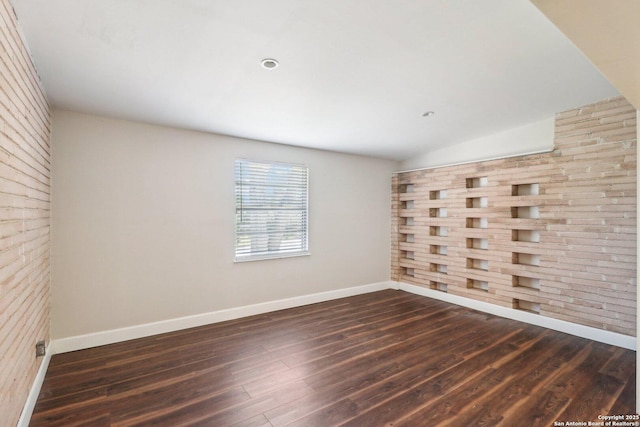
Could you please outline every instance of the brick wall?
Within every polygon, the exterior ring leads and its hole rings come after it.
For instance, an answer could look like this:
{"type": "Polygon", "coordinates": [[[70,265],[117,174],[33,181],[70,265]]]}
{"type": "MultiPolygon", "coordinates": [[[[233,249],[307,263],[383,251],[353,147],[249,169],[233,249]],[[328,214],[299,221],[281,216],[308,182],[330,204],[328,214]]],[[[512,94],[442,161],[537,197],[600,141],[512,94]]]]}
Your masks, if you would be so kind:
{"type": "Polygon", "coordinates": [[[636,110],[624,98],[615,98],[556,115],[554,150],[550,153],[444,167],[396,174],[393,179],[392,279],[558,319],[634,336],[636,331],[636,110]]]}
{"type": "Polygon", "coordinates": [[[48,104],[31,60],[17,29],[16,17],[8,0],[0,0],[0,414],[1,424],[9,426],[16,424],[42,359],[34,357],[36,341],[49,339],[49,295],[50,151],[49,147],[50,119],[48,104]]]}

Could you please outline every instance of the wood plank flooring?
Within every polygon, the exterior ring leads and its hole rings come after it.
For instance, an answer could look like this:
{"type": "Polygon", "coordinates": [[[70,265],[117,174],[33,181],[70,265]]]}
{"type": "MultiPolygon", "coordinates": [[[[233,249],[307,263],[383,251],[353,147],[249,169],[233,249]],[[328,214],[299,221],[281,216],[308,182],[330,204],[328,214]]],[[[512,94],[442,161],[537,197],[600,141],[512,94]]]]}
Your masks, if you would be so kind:
{"type": "Polygon", "coordinates": [[[53,356],[30,426],[381,426],[553,426],[555,421],[598,421],[598,415],[634,414],[635,402],[635,352],[516,322],[400,291],[388,290],[85,350],[53,356]]]}

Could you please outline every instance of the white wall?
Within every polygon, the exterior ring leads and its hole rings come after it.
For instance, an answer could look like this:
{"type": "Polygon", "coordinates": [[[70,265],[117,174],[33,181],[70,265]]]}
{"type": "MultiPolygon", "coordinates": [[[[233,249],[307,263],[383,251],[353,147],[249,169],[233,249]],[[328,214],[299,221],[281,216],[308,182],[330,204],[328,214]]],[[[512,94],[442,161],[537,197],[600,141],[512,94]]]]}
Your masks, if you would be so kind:
{"type": "Polygon", "coordinates": [[[275,300],[389,280],[390,258],[390,175],[398,166],[395,162],[280,145],[112,119],[58,110],[53,113],[52,310],[52,338],[57,339],[275,300]],[[233,170],[235,157],[303,163],[310,167],[310,256],[234,264],[234,193],[233,170]]]}
{"type": "Polygon", "coordinates": [[[544,120],[484,137],[429,151],[404,161],[400,165],[400,170],[409,170],[456,164],[484,160],[527,154],[544,151],[550,151],[553,147],[555,118],[553,117],[544,120]]]}

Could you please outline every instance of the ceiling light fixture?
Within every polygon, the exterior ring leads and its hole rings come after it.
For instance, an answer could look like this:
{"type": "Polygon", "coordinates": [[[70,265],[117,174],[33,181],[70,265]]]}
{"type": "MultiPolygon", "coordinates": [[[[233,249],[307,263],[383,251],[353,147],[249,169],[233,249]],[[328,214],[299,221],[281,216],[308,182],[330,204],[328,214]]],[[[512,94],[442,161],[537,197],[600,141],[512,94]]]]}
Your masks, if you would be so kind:
{"type": "Polygon", "coordinates": [[[272,70],[278,67],[279,63],[276,59],[268,58],[266,58],[261,61],[261,66],[266,69],[268,70],[272,70]]]}
{"type": "Polygon", "coordinates": [[[436,113],[433,111],[428,111],[424,113],[421,115],[424,117],[430,117],[434,115],[436,113]]]}

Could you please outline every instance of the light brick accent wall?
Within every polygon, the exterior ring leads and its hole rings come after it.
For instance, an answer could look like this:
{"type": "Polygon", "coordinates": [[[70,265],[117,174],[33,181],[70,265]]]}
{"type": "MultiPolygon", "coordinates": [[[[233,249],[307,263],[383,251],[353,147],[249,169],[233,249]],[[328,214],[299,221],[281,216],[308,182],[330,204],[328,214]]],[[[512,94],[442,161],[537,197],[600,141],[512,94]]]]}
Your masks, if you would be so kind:
{"type": "Polygon", "coordinates": [[[0,424],[9,426],[16,425],[42,359],[35,356],[35,345],[38,340],[49,340],[50,269],[49,265],[50,189],[50,117],[48,104],[32,62],[19,33],[15,14],[8,0],[0,0],[0,381],[0,424]]]}
{"type": "Polygon", "coordinates": [[[550,153],[466,164],[395,174],[392,184],[392,279],[541,315],[634,336],[636,331],[636,110],[624,98],[615,98],[556,115],[554,150],[550,153]]]}

